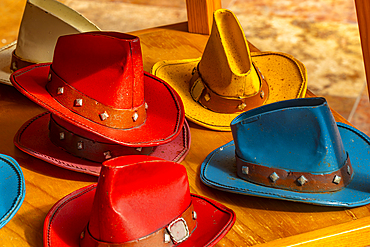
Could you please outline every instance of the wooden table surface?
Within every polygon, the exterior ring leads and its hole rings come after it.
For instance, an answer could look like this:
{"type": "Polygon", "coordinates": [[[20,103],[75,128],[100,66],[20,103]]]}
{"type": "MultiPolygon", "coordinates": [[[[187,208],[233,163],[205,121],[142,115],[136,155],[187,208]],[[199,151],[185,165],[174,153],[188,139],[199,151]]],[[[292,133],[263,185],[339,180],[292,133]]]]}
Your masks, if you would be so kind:
{"type": "MultiPolygon", "coordinates": [[[[240,195],[224,192],[208,187],[201,182],[199,176],[199,171],[201,163],[210,152],[232,139],[231,132],[219,132],[206,129],[190,122],[192,140],[190,152],[182,163],[186,167],[192,192],[214,199],[226,205],[235,211],[237,218],[236,223],[228,234],[219,242],[216,246],[251,246],[256,245],[269,246],[364,246],[370,243],[369,237],[370,229],[370,205],[350,209],[318,206],[272,199],[240,195]]],[[[23,171],[26,182],[26,196],[23,204],[13,219],[4,227],[0,231],[0,246],[42,246],[43,222],[46,215],[52,206],[61,198],[77,189],[97,181],[96,177],[78,173],[56,167],[19,151],[13,144],[13,136],[25,121],[44,111],[41,107],[35,104],[22,95],[11,86],[0,85],[0,153],[12,156],[18,161],[23,171]]],[[[201,55],[208,37],[204,35],[186,33],[186,23],[177,25],[134,32],[141,40],[144,63],[144,70],[149,71],[155,62],[166,59],[176,59],[195,58],[201,55]]],[[[0,28],[0,40],[8,34],[9,30],[0,28]]],[[[338,121],[345,121],[342,117],[334,113],[338,121]]]]}

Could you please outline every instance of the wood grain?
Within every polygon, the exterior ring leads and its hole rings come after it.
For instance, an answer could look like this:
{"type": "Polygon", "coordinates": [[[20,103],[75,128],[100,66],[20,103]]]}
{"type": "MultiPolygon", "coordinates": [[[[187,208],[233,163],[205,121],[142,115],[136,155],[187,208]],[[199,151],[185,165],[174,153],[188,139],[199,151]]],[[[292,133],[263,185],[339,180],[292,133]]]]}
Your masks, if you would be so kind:
{"type": "Polygon", "coordinates": [[[356,9],[358,23],[360,35],[362,50],[364,62],[365,71],[366,75],[369,94],[370,96],[370,2],[367,0],[354,0],[356,9]]]}
{"type": "Polygon", "coordinates": [[[192,33],[205,34],[210,34],[213,20],[213,12],[221,7],[221,0],[186,0],[187,11],[189,27],[188,25],[188,31],[192,33]]]}

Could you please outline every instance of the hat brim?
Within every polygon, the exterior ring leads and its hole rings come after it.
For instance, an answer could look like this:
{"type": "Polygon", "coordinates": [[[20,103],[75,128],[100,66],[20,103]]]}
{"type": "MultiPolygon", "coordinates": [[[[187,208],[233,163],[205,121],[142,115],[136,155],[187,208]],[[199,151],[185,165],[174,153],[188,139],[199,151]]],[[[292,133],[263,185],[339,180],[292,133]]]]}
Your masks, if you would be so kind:
{"type": "Polygon", "coordinates": [[[26,191],[25,190],[25,182],[23,174],[21,169],[17,162],[12,158],[6,155],[0,154],[0,196],[0,228],[7,224],[13,217],[19,209],[24,200],[26,191]]]}
{"type": "Polygon", "coordinates": [[[301,202],[320,205],[344,207],[356,207],[370,203],[370,187],[370,183],[368,179],[370,175],[370,138],[358,130],[348,125],[341,123],[337,123],[340,134],[343,142],[344,148],[348,152],[354,174],[352,179],[348,185],[339,191],[322,193],[304,193],[274,188],[256,184],[244,180],[237,176],[236,171],[235,149],[234,140],[228,143],[210,153],[201,165],[201,172],[200,176],[203,183],[214,188],[234,193],[278,199],[301,202]]]}
{"type": "MultiPolygon", "coordinates": [[[[232,120],[240,114],[240,112],[232,114],[218,113],[205,108],[193,99],[189,91],[192,72],[200,60],[200,58],[196,59],[179,60],[167,61],[162,61],[155,64],[152,69],[151,73],[166,81],[180,95],[184,105],[186,118],[202,126],[212,129],[224,131],[230,131],[230,124],[232,120]]],[[[265,104],[285,100],[305,97],[307,86],[307,73],[304,65],[293,57],[287,54],[272,52],[253,52],[251,55],[252,62],[259,68],[266,79],[269,86],[269,93],[268,98],[265,104]]]]}
{"type": "MultiPolygon", "coordinates": [[[[44,222],[44,246],[66,246],[70,247],[79,246],[79,241],[80,235],[89,220],[97,184],[93,184],[80,189],[64,197],[53,206],[47,215],[44,222]]],[[[194,209],[197,213],[197,227],[190,237],[185,241],[178,245],[183,247],[190,246],[212,246],[220,240],[231,228],[235,221],[235,213],[221,204],[212,200],[197,195],[191,194],[194,209]]]]}
{"type": "Polygon", "coordinates": [[[11,81],[14,87],[30,99],[65,120],[86,130],[101,136],[113,142],[128,146],[140,146],[144,147],[149,146],[165,144],[173,140],[180,132],[185,118],[183,110],[183,105],[180,96],[165,82],[156,77],[145,72],[144,77],[144,93],[145,101],[148,105],[146,121],[141,125],[135,128],[127,129],[120,129],[108,127],[94,122],[82,116],[75,113],[62,105],[50,95],[46,88],[47,80],[51,63],[43,63],[29,66],[18,70],[11,75],[11,81]]]}
{"type": "Polygon", "coordinates": [[[11,64],[12,54],[16,47],[17,42],[15,41],[5,46],[0,48],[0,83],[12,86],[10,79],[11,72],[10,68],[11,64]]]}
{"type": "MultiPolygon", "coordinates": [[[[101,164],[74,156],[51,142],[49,138],[49,129],[48,127],[51,113],[45,112],[29,120],[19,129],[14,138],[14,142],[17,147],[24,152],[54,165],[67,169],[92,175],[99,176],[101,168],[101,164]]],[[[183,127],[178,136],[170,142],[157,146],[150,156],[152,156],[179,163],[183,160],[189,151],[191,142],[190,131],[187,121],[185,120],[183,127]]]]}

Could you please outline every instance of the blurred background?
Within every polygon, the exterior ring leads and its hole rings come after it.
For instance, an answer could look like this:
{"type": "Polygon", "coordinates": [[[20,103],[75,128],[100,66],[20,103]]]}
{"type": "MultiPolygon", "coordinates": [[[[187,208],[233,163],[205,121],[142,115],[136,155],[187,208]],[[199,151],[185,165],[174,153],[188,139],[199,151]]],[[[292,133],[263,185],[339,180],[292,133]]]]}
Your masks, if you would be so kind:
{"type": "MultiPolygon", "coordinates": [[[[353,0],[281,0],[277,1],[269,0],[222,0],[222,7],[229,9],[235,13],[241,24],[248,40],[261,50],[266,51],[278,51],[291,54],[305,64],[308,74],[308,88],[317,95],[327,98],[329,105],[359,129],[370,135],[370,105],[366,86],[366,82],[355,8],[353,0]]],[[[185,0],[59,0],[63,3],[78,11],[102,29],[127,32],[163,25],[187,21],[187,17],[185,0]]],[[[16,39],[26,0],[0,0],[0,28],[2,36],[0,36],[1,46],[10,43],[16,39]]]]}

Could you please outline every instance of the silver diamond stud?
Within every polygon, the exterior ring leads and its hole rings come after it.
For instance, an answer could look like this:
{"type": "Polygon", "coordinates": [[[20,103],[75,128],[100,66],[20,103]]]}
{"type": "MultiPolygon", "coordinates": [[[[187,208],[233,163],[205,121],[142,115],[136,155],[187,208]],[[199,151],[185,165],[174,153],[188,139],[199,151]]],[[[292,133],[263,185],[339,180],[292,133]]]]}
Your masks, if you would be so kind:
{"type": "Polygon", "coordinates": [[[350,176],[351,172],[351,167],[349,166],[347,166],[347,172],[350,176]]]}
{"type": "Polygon", "coordinates": [[[246,166],[242,166],[242,173],[246,175],[249,174],[249,168],[246,166]]]}
{"type": "Polygon", "coordinates": [[[137,151],[140,152],[142,151],[142,147],[140,147],[136,148],[137,151]]]}
{"type": "Polygon", "coordinates": [[[192,216],[193,220],[196,220],[197,219],[197,215],[196,211],[192,211],[192,216]]]}
{"type": "Polygon", "coordinates": [[[147,110],[148,109],[148,105],[145,101],[145,109],[147,110]]]}
{"type": "Polygon", "coordinates": [[[269,177],[273,183],[274,182],[277,181],[279,178],[278,174],[275,172],[273,172],[269,177]]]}
{"type": "Polygon", "coordinates": [[[13,62],[12,64],[12,68],[15,72],[17,69],[16,62],[13,62]]]}
{"type": "Polygon", "coordinates": [[[50,72],[48,76],[48,81],[51,81],[52,76],[50,72]]]}
{"type": "Polygon", "coordinates": [[[60,132],[59,134],[59,138],[60,140],[64,140],[65,138],[65,133],[64,132],[60,132]]]}
{"type": "Polygon", "coordinates": [[[58,87],[57,92],[58,95],[60,95],[64,93],[64,87],[58,87]]]}
{"type": "Polygon", "coordinates": [[[244,103],[242,103],[238,105],[238,109],[240,110],[244,110],[247,105],[244,103]]]}
{"type": "Polygon", "coordinates": [[[338,184],[340,183],[341,179],[341,177],[336,175],[335,174],[333,181],[333,183],[338,184]]]}
{"type": "Polygon", "coordinates": [[[109,114],[105,111],[99,115],[101,120],[103,121],[107,119],[109,116],[109,114]]]}
{"type": "Polygon", "coordinates": [[[137,112],[135,112],[132,117],[134,122],[137,121],[137,120],[139,116],[137,112]]]}
{"type": "Polygon", "coordinates": [[[107,151],[103,153],[105,158],[105,159],[109,159],[112,158],[110,151],[107,151]]]}
{"type": "Polygon", "coordinates": [[[209,94],[207,94],[209,93],[205,94],[204,98],[206,102],[207,101],[208,102],[211,98],[209,94]]]}
{"type": "Polygon", "coordinates": [[[263,80],[265,80],[265,78],[260,69],[258,68],[257,68],[262,77],[263,80]]]}
{"type": "Polygon", "coordinates": [[[83,148],[83,142],[81,141],[77,143],[77,148],[78,150],[82,150],[83,148]]]}
{"type": "Polygon", "coordinates": [[[260,94],[261,99],[263,99],[265,95],[264,91],[262,90],[260,94]]]}
{"type": "Polygon", "coordinates": [[[170,243],[171,239],[170,235],[166,232],[164,235],[164,242],[166,243],[170,243]]]}
{"type": "Polygon", "coordinates": [[[81,107],[83,103],[83,100],[81,99],[76,99],[74,103],[74,106],[81,107]]]}
{"type": "Polygon", "coordinates": [[[300,185],[302,186],[307,182],[309,181],[302,175],[297,179],[297,180],[300,185]]]}

